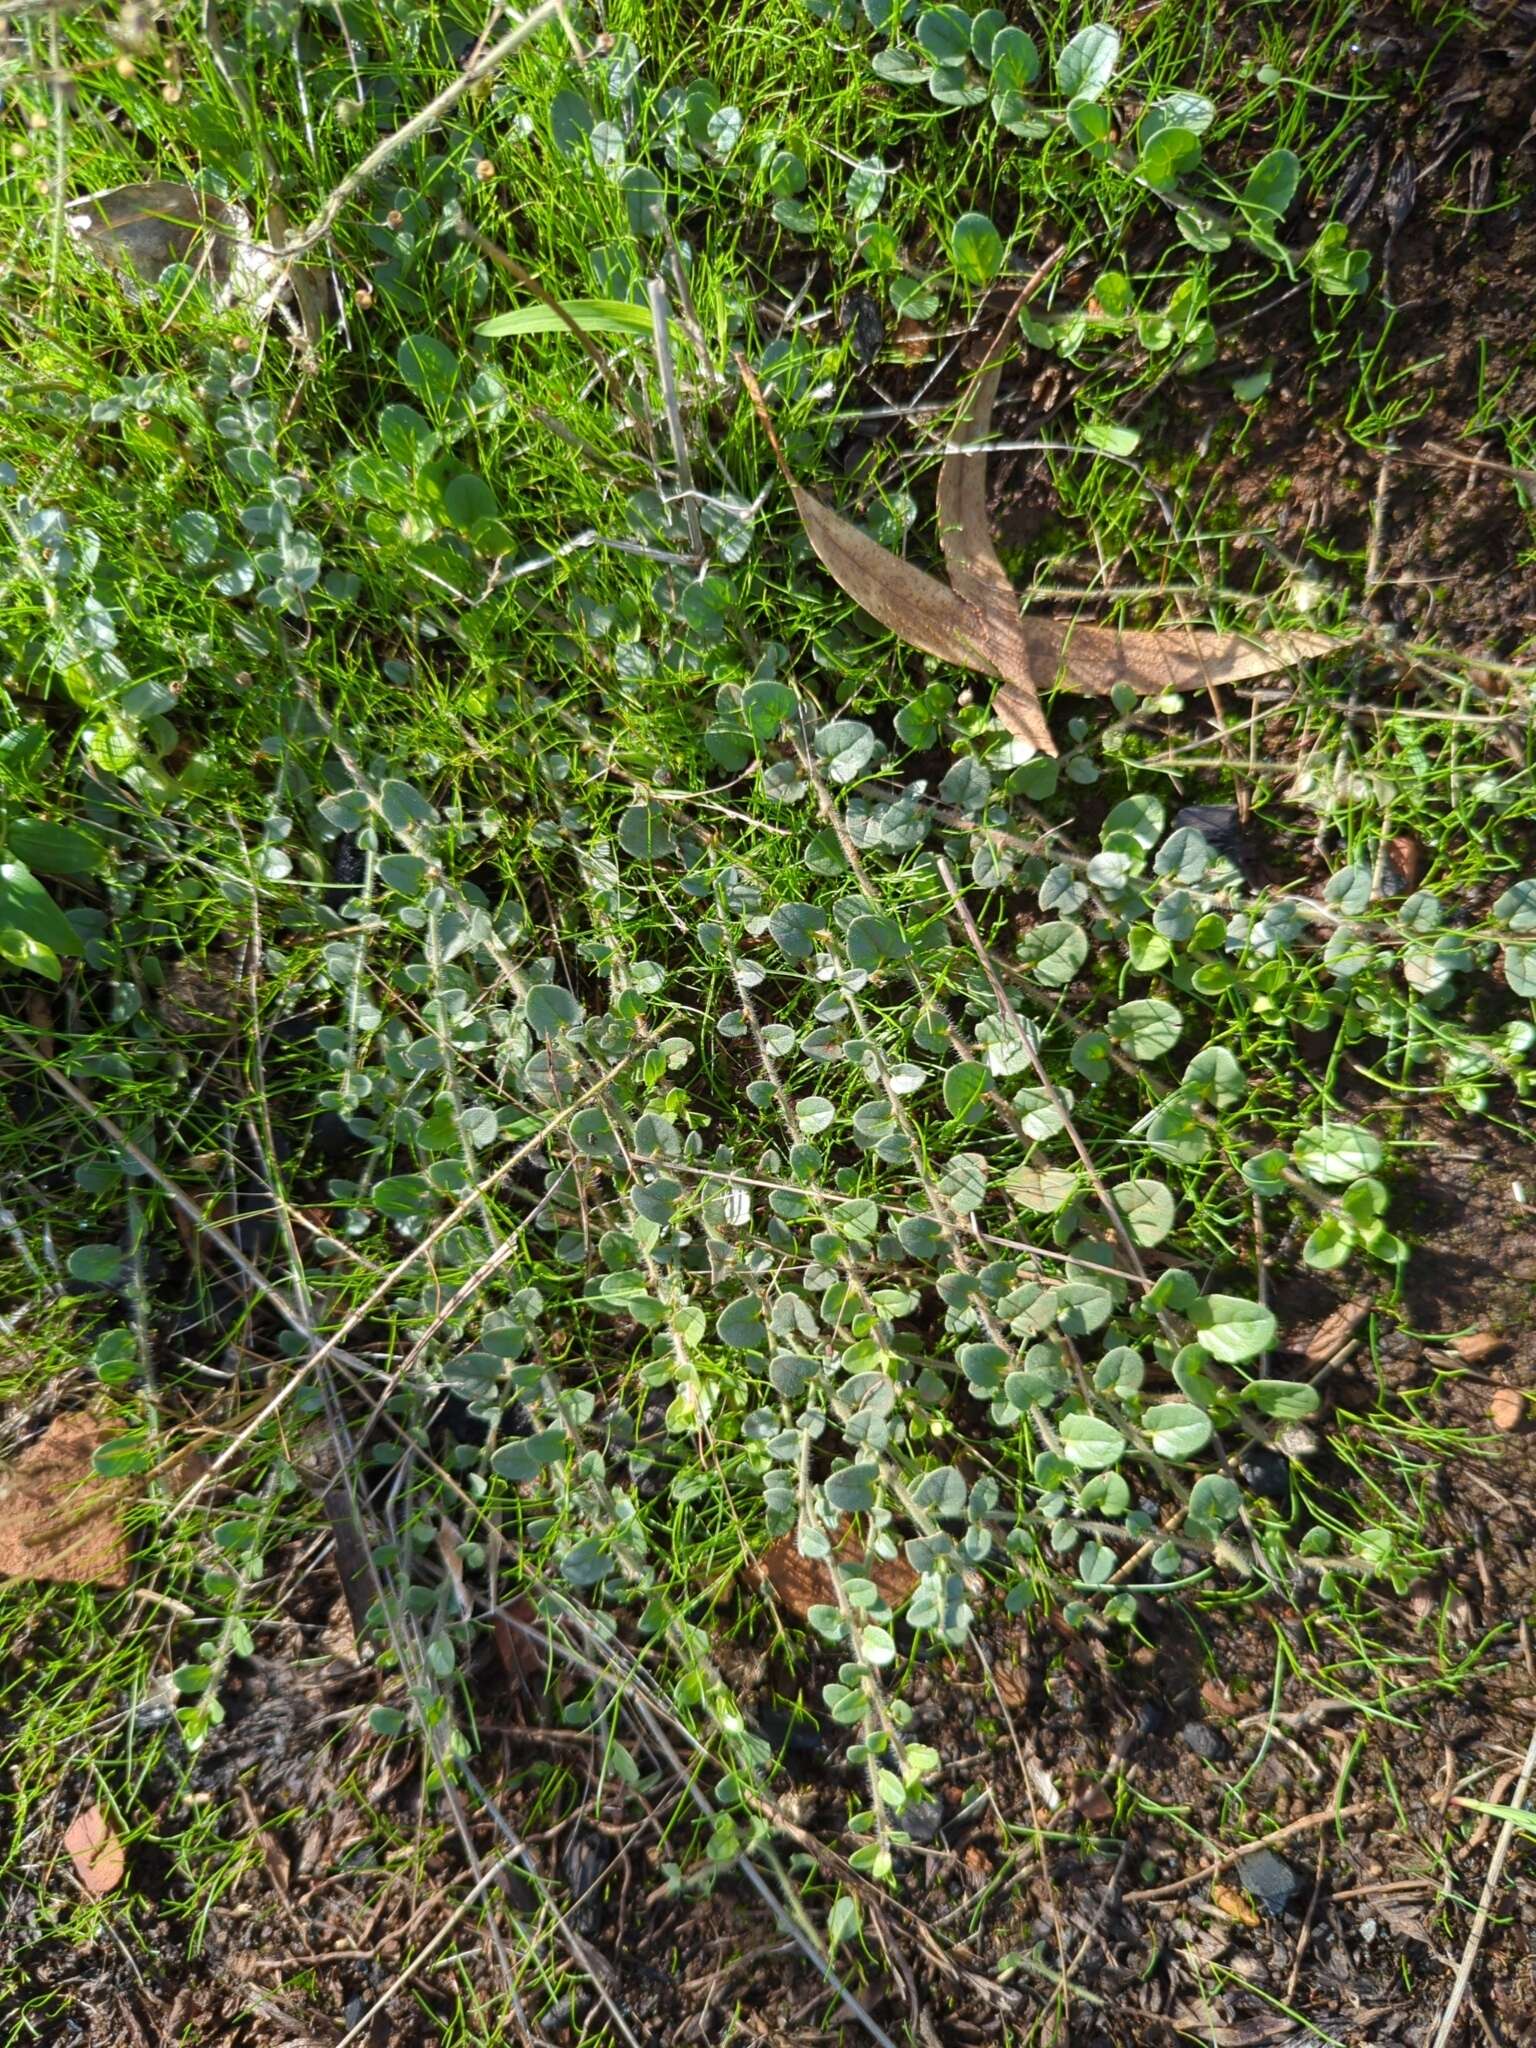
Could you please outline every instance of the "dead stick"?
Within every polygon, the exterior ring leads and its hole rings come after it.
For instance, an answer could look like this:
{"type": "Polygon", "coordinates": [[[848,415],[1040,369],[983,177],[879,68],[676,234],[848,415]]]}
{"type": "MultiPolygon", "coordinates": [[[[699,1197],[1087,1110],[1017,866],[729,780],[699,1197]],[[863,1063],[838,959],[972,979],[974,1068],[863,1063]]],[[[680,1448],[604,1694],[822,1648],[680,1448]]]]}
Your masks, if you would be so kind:
{"type": "Polygon", "coordinates": [[[1512,1813],[1505,1820],[1491,1858],[1483,1887],[1452,1988],[1431,2048],[1445,2048],[1451,2037],[1468,1990],[1517,1822],[1515,1816],[1521,1810],[1536,1769],[1536,1731],[1532,1732],[1519,1779],[1511,1800],[1512,1813]]]}
{"type": "Polygon", "coordinates": [[[1368,1798],[1352,1802],[1342,1807],[1321,1809],[1286,1825],[1257,1841],[1248,1843],[1226,1852],[1188,1876],[1159,1887],[1134,1891],[1124,1895],[1124,1903],[1150,1902],[1178,1895],[1221,1873],[1246,1857],[1333,1821],[1341,1821],[1375,1808],[1379,1802],[1368,1798]]]}
{"type": "Polygon", "coordinates": [[[266,252],[285,262],[307,252],[326,236],[346,204],[382,167],[404,147],[430,129],[472,87],[490,75],[541,27],[561,13],[563,0],[544,0],[514,28],[469,65],[423,109],[371,150],[355,168],[343,176],[306,229],[297,236],[266,252]]]}

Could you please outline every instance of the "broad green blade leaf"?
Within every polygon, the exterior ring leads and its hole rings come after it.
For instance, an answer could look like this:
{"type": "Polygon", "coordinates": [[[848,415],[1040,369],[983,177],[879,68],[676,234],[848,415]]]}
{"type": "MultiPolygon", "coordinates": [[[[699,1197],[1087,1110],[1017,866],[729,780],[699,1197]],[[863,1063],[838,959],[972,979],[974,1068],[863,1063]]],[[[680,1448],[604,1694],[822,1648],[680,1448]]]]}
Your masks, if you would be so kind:
{"type": "MultiPolygon", "coordinates": [[[[637,304],[614,300],[580,299],[560,302],[570,324],[589,334],[607,334],[649,341],[653,333],[649,308],[637,304]]],[[[478,324],[477,332],[489,338],[500,338],[569,333],[569,325],[543,303],[534,302],[518,306],[478,324]]]]}
{"type": "Polygon", "coordinates": [[[66,917],[28,867],[19,861],[0,861],[0,925],[20,932],[57,955],[74,955],[81,951],[80,941],[66,917]]]}

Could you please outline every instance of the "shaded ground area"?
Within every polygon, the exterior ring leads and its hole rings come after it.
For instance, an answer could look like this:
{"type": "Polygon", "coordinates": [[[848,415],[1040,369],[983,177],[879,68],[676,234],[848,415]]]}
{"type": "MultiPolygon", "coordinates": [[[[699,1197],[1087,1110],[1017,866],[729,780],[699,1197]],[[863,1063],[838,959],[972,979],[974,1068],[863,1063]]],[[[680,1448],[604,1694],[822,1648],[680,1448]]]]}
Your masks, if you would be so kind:
{"type": "MultiPolygon", "coordinates": [[[[1310,210],[1314,231],[1332,216],[1348,224],[1352,242],[1370,249],[1382,295],[1369,314],[1369,373],[1362,377],[1354,354],[1318,342],[1307,284],[1279,285],[1224,336],[1217,360],[1197,376],[1168,379],[1132,414],[1161,451],[1200,450],[1197,476],[1214,529],[1262,530],[1285,555],[1355,591],[1365,585],[1372,614],[1407,637],[1440,636],[1459,648],[1508,656],[1531,628],[1526,584],[1536,549],[1536,370],[1528,331],[1536,262],[1532,23],[1521,9],[1509,9],[1495,25],[1431,30],[1389,9],[1369,15],[1355,37],[1381,98],[1346,136],[1350,157],[1336,188],[1316,195],[1310,210]],[[1258,375],[1270,378],[1263,404],[1235,412],[1233,382],[1258,375]]],[[[1019,457],[1000,470],[999,539],[1030,554],[1059,516],[1041,458],[1019,457]]],[[[1031,412],[1059,405],[1064,376],[1052,363],[1018,396],[1031,412]]],[[[1144,253],[1151,261],[1161,229],[1152,230],[1144,253]]]]}

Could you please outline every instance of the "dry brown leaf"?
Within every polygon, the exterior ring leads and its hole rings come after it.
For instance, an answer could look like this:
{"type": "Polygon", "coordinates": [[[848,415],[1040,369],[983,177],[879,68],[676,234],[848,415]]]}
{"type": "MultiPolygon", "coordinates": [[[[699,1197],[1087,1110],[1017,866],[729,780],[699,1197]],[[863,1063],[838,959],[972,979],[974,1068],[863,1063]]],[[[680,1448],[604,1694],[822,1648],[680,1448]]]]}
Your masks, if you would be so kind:
{"type": "Polygon", "coordinates": [[[101,1897],[113,1890],[123,1877],[126,1865],[124,1850],[110,1823],[99,1806],[93,1805],[78,1812],[64,1834],[63,1845],[70,1857],[82,1884],[92,1896],[101,1897]]]}
{"type": "MultiPolygon", "coordinates": [[[[807,1623],[812,1606],[836,1604],[836,1591],[826,1562],[805,1558],[800,1552],[793,1531],[771,1542],[758,1561],[758,1569],[785,1608],[801,1623],[807,1623]]],[[[899,1606],[917,1586],[918,1576],[903,1559],[868,1558],[851,1529],[845,1528],[835,1551],[840,1563],[858,1567],[879,1589],[882,1599],[893,1608],[899,1606]]]]}
{"type": "Polygon", "coordinates": [[[1040,702],[1041,691],[1060,683],[1084,693],[1106,693],[1121,682],[1147,695],[1249,680],[1330,650],[1327,636],[1303,633],[1254,637],[1181,627],[1136,632],[1020,613],[1019,598],[995,550],[987,516],[987,437],[1004,356],[1011,345],[1016,315],[1033,287],[1026,286],[977,369],[937,484],[940,540],[950,581],[948,586],[879,545],[799,483],[786,462],[757,379],[741,357],[736,360],[814,551],[841,588],[864,610],[911,646],[939,659],[997,678],[994,712],[1009,729],[1047,755],[1058,753],[1040,702]]]}
{"type": "Polygon", "coordinates": [[[1071,1802],[1071,1809],[1089,1823],[1101,1823],[1113,1817],[1115,1803],[1102,1783],[1091,1780],[1082,1780],[1079,1784],[1071,1802]]]}
{"type": "MultiPolygon", "coordinates": [[[[239,208],[210,193],[200,193],[174,181],[154,180],[126,185],[68,205],[65,219],[83,251],[115,270],[135,291],[139,283],[154,285],[168,265],[185,263],[208,280],[221,304],[232,302],[266,310],[287,290],[293,294],[306,340],[312,342],[324,326],[324,302],[301,264],[281,265],[268,249],[252,240],[250,220],[239,208]]],[[[273,247],[288,220],[280,204],[274,201],[267,213],[267,229],[273,247]]]]}
{"type": "Polygon", "coordinates": [[[920,651],[987,674],[993,671],[979,637],[980,624],[973,607],[951,588],[887,550],[802,486],[789,468],[756,376],[740,357],[737,363],[813,549],[840,587],[879,622],[920,651]]]}
{"type": "Polygon", "coordinates": [[[1387,842],[1388,863],[1383,864],[1393,872],[1383,877],[1385,893],[1394,895],[1408,893],[1416,889],[1424,873],[1427,858],[1422,844],[1413,834],[1401,833],[1391,837],[1387,842]],[[1397,887],[1387,886],[1396,882],[1397,887]]]}
{"type": "Polygon", "coordinates": [[[239,216],[217,196],[196,194],[185,185],[159,180],[120,187],[69,208],[69,222],[92,255],[151,284],[169,264],[185,262],[205,263],[220,286],[228,279],[230,252],[240,225],[239,216]]]}
{"type": "Polygon", "coordinates": [[[130,1490],[126,1481],[101,1479],[94,1473],[91,1459],[107,1434],[90,1413],[78,1412],[56,1417],[43,1436],[20,1453],[0,1477],[0,1581],[39,1581],[118,1588],[127,1584],[129,1561],[122,1514],[130,1490]]]}
{"type": "Polygon", "coordinates": [[[1223,1718],[1234,1719],[1241,1714],[1242,1708],[1220,1681],[1209,1677],[1202,1684],[1200,1691],[1202,1702],[1216,1715],[1223,1718]]]}
{"type": "Polygon", "coordinates": [[[1218,1881],[1211,1885],[1211,1901],[1221,1913],[1246,1927],[1255,1928],[1261,1924],[1261,1915],[1240,1890],[1218,1881]]]}
{"type": "Polygon", "coordinates": [[[1003,684],[993,707],[1008,728],[1040,747],[1043,722],[1038,693],[1059,681],[1084,693],[1104,694],[1121,682],[1146,695],[1252,679],[1329,649],[1330,640],[1318,634],[1275,635],[1253,640],[1237,634],[1173,627],[1154,631],[1131,631],[1020,614],[1017,594],[995,551],[987,516],[986,443],[1004,358],[1025,296],[1022,292],[987,352],[973,382],[940,473],[938,492],[940,537],[951,581],[985,616],[987,644],[1003,684]]]}

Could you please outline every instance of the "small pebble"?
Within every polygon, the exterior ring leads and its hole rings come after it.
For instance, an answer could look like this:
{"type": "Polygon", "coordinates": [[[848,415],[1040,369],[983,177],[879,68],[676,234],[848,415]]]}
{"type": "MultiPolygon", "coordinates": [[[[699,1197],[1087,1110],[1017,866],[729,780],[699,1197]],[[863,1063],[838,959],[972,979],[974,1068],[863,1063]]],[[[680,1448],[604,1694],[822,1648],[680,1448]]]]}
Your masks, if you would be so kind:
{"type": "Polygon", "coordinates": [[[1254,1494],[1282,1504],[1289,1500],[1290,1476],[1288,1460],[1268,1447],[1258,1446],[1248,1451],[1239,1459],[1239,1473],[1244,1483],[1254,1494]]]}
{"type": "Polygon", "coordinates": [[[1265,1913],[1275,1917],[1282,1915],[1302,1888],[1302,1879],[1284,1860],[1272,1851],[1260,1849],[1242,1858],[1236,1866],[1237,1875],[1244,1888],[1265,1913]]]}
{"type": "Polygon", "coordinates": [[[1494,1392],[1489,1409],[1490,1418],[1495,1428],[1501,1432],[1508,1433],[1521,1428],[1526,1416],[1525,1396],[1518,1388],[1500,1387],[1494,1392]]]}
{"type": "Polygon", "coordinates": [[[1173,822],[1174,829],[1192,829],[1200,835],[1214,851],[1240,865],[1246,853],[1239,814],[1236,806],[1220,805],[1193,805],[1182,808],[1176,815],[1173,822]]]}
{"type": "Polygon", "coordinates": [[[1482,1331],[1468,1334],[1453,1341],[1451,1348],[1464,1363],[1474,1366],[1481,1365],[1504,1355],[1508,1348],[1507,1340],[1492,1332],[1482,1331]]]}
{"type": "Polygon", "coordinates": [[[1169,1716],[1166,1708],[1161,1702],[1151,1699],[1145,1699],[1137,1704],[1137,1733],[1142,1736],[1157,1736],[1163,1733],[1168,1726],[1169,1716]]]}
{"type": "Polygon", "coordinates": [[[1219,1732],[1200,1721],[1189,1721],[1180,1730],[1180,1739],[1194,1754],[1211,1763],[1221,1763],[1231,1755],[1230,1746],[1219,1732]]]}
{"type": "Polygon", "coordinates": [[[920,1845],[931,1843],[938,1833],[946,1817],[940,1802],[936,1800],[927,1800],[905,1807],[897,1824],[920,1845]]]}

